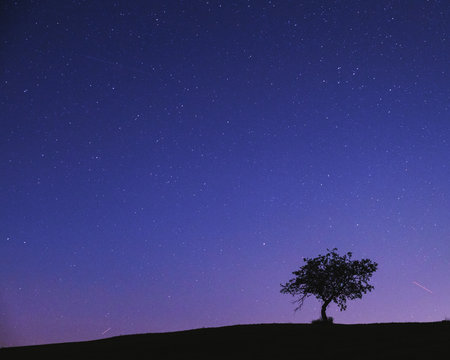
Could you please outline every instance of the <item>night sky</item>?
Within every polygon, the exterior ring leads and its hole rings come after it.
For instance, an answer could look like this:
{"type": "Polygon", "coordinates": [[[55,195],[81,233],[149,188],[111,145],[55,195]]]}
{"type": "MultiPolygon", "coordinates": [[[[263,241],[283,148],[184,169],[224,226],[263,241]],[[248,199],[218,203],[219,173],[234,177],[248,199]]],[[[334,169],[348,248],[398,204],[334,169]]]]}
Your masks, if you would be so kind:
{"type": "Polygon", "coordinates": [[[327,248],[353,252],[355,259],[369,258],[380,265],[372,280],[375,290],[359,300],[350,301],[345,312],[330,304],[328,313],[338,323],[437,321],[450,317],[450,38],[450,3],[445,1],[2,1],[0,11],[1,66],[0,97],[0,346],[9,346],[87,340],[124,334],[169,331],[238,324],[284,322],[307,323],[320,316],[320,302],[308,298],[303,309],[294,313],[293,298],[279,293],[280,287],[303,262],[302,258],[326,253],[327,248]]]}

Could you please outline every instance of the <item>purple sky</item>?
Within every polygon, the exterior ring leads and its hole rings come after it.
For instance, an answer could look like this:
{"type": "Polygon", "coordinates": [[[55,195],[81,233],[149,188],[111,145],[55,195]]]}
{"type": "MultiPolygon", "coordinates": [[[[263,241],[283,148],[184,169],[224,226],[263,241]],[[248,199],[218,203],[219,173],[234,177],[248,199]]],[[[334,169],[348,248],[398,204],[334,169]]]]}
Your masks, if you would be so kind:
{"type": "Polygon", "coordinates": [[[236,324],[274,322],[308,322],[319,317],[320,304],[313,297],[295,314],[291,296],[279,294],[280,284],[290,279],[305,257],[313,257],[335,246],[342,253],[352,251],[356,259],[367,257],[380,264],[372,282],[376,289],[361,300],[350,301],[345,313],[330,305],[328,313],[337,323],[438,321],[450,316],[450,120],[449,55],[450,3],[441,1],[52,1],[6,1],[1,3],[0,160],[0,346],[8,346],[86,340],[122,334],[167,331],[236,324]]]}

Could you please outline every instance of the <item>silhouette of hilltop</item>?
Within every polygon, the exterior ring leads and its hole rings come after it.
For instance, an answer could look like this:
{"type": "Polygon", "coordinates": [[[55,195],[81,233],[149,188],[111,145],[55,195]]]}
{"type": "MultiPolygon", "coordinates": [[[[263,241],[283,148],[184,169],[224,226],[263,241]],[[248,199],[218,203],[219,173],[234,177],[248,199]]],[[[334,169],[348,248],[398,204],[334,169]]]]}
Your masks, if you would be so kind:
{"type": "Polygon", "coordinates": [[[90,341],[6,348],[0,349],[0,359],[4,359],[41,357],[45,359],[57,358],[68,359],[104,358],[109,355],[118,358],[179,359],[183,358],[204,359],[328,359],[338,356],[347,359],[403,359],[434,358],[448,354],[450,335],[450,321],[425,323],[386,323],[345,325],[337,324],[329,326],[306,324],[266,324],[240,325],[212,328],[206,328],[175,332],[128,335],[90,341]]]}

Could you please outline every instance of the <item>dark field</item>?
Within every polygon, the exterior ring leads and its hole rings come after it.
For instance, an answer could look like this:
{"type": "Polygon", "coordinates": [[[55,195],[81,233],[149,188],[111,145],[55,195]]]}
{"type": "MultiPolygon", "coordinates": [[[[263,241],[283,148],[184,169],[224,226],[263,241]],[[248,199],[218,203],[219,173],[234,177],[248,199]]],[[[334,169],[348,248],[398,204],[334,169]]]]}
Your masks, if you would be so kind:
{"type": "Polygon", "coordinates": [[[413,359],[433,359],[450,357],[450,321],[429,323],[393,323],[348,325],[272,324],[240,325],[216,328],[209,328],[167,333],[156,333],[122,336],[92,341],[9,348],[0,349],[0,359],[20,358],[29,359],[42,355],[44,359],[55,358],[66,359],[71,358],[88,359],[105,358],[109,356],[126,359],[142,358],[149,359],[262,359],[329,359],[340,355],[344,359],[352,358],[367,359],[394,359],[398,358],[413,359]]]}

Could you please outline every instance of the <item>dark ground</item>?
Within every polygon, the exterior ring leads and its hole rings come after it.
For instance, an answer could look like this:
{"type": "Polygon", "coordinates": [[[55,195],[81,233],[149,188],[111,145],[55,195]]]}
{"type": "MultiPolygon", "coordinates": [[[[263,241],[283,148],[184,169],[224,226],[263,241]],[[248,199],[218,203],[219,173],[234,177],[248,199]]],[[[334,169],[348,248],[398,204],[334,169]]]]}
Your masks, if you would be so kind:
{"type": "Polygon", "coordinates": [[[304,324],[270,324],[240,325],[216,328],[209,328],[167,333],[157,333],[122,336],[92,341],[9,348],[0,349],[0,360],[17,358],[30,359],[40,356],[44,359],[54,358],[65,359],[71,358],[84,359],[104,358],[110,356],[126,359],[140,358],[153,359],[279,359],[330,359],[340,355],[344,359],[352,358],[365,359],[429,359],[448,358],[450,354],[450,321],[429,323],[393,323],[348,325],[336,324],[332,326],[304,324]]]}

